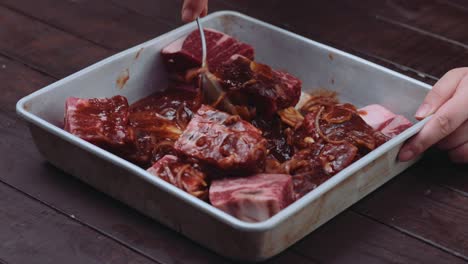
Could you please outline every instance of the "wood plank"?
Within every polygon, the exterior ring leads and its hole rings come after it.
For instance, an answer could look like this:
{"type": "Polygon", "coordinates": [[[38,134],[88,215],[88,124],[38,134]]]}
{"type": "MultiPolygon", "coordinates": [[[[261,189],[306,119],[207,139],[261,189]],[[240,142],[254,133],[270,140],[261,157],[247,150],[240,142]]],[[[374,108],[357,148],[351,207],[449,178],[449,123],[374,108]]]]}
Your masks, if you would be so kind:
{"type": "MultiPolygon", "coordinates": [[[[221,0],[210,0],[210,12],[222,10],[232,10],[242,12],[255,17],[255,18],[262,19],[289,30],[295,31],[290,24],[282,20],[271,20],[275,15],[269,15],[273,12],[276,12],[274,5],[278,5],[278,0],[273,1],[263,0],[252,1],[246,0],[229,1],[221,0]],[[273,6],[270,12],[264,12],[266,6],[273,6]]],[[[107,0],[146,16],[151,16],[164,19],[175,24],[180,25],[180,13],[162,12],[162,10],[167,10],[181,7],[182,2],[181,0],[169,2],[167,1],[162,1],[138,0],[130,2],[125,0],[107,0]]],[[[340,44],[339,46],[335,46],[365,59],[375,62],[386,67],[403,73],[413,78],[433,84],[437,78],[421,72],[417,70],[382,57],[362,52],[340,44]]],[[[328,44],[333,44],[320,39],[315,40],[323,41],[328,44]]]]}
{"type": "MultiPolygon", "coordinates": [[[[368,12],[351,1],[330,0],[318,4],[307,0],[273,1],[259,0],[254,2],[246,0],[228,1],[212,0],[210,4],[222,3],[226,5],[229,1],[229,7],[234,10],[240,11],[310,38],[333,46],[358,55],[363,55],[378,63],[386,62],[396,66],[400,65],[407,70],[434,80],[450,69],[463,65],[468,59],[468,53],[466,49],[447,42],[376,18],[374,14],[368,12]],[[265,6],[268,6],[268,12],[265,12],[265,6]]],[[[161,17],[156,13],[160,1],[140,0],[131,3],[123,0],[111,0],[123,6],[146,15],[156,14],[155,17],[161,17]]],[[[161,9],[178,7],[174,4],[170,7],[161,6],[161,9]]],[[[179,14],[171,16],[175,22],[179,14]]],[[[216,11],[216,6],[211,9],[216,11]]]]}
{"type": "Polygon", "coordinates": [[[162,20],[145,17],[121,7],[110,4],[106,1],[102,0],[84,0],[80,1],[66,0],[39,0],[35,1],[25,0],[1,0],[0,5],[6,6],[14,10],[41,21],[84,39],[89,40],[99,45],[110,49],[119,50],[125,49],[134,46],[157,36],[168,31],[172,26],[162,20]]]}
{"type": "MultiPolygon", "coordinates": [[[[416,69],[413,69],[407,65],[402,65],[387,58],[357,50],[341,47],[335,44],[338,48],[342,48],[364,58],[372,60],[396,70],[402,71],[410,76],[425,80],[431,83],[434,81],[430,79],[424,78],[425,75],[416,69]]],[[[58,77],[62,77],[67,73],[71,73],[87,65],[93,60],[87,57],[88,64],[83,63],[78,67],[75,66],[68,70],[69,66],[65,64],[59,65],[56,61],[48,63],[41,63],[43,58],[41,57],[36,60],[25,60],[23,55],[23,61],[29,64],[31,64],[58,77]]],[[[42,19],[46,20],[58,27],[66,27],[75,31],[75,32],[80,31],[82,37],[98,42],[100,41],[106,45],[113,45],[113,38],[109,38],[111,41],[97,39],[98,32],[94,30],[87,31],[80,28],[80,24],[72,24],[75,22],[54,22],[61,17],[60,16],[54,17],[47,17],[47,12],[41,15],[42,19]]],[[[163,1],[162,6],[157,5],[157,1],[146,1],[140,0],[139,3],[143,3],[145,5],[139,5],[132,2],[132,6],[141,7],[136,10],[161,10],[165,10],[164,14],[168,13],[174,15],[172,18],[175,23],[180,19],[171,12],[167,12],[168,8],[175,8],[179,6],[171,2],[163,1]],[[148,6],[154,6],[154,8],[145,8],[148,6]]],[[[85,5],[81,7],[79,12],[72,13],[65,8],[71,9],[71,7],[63,4],[65,9],[58,12],[47,11],[53,14],[66,14],[71,17],[84,16],[90,17],[91,25],[95,21],[100,21],[102,18],[91,16],[90,12],[83,12],[90,8],[85,5]]],[[[138,43],[145,36],[136,36],[137,40],[133,39],[136,33],[135,34],[125,35],[124,34],[128,33],[128,30],[121,30],[122,35],[118,35],[117,38],[129,40],[117,45],[121,46],[128,45],[131,43],[138,43]]],[[[46,52],[51,53],[47,56],[50,60],[52,56],[61,56],[64,54],[49,51],[50,47],[43,44],[39,44],[39,47],[35,47],[38,54],[43,54],[46,52]]],[[[8,45],[0,46],[0,51],[3,49],[6,53],[11,55],[17,54],[21,55],[25,52],[17,49],[13,42],[12,45],[8,45]]],[[[19,2],[13,6],[16,1],[2,0],[4,4],[8,4],[13,7],[18,8],[22,8],[23,12],[29,11],[28,15],[31,16],[35,15],[34,10],[30,10],[23,6],[20,6],[21,2],[19,2]]],[[[58,33],[55,39],[74,38],[73,36],[62,36],[60,31],[51,29],[54,33],[58,33]]],[[[114,26],[109,26],[107,29],[111,32],[116,32],[119,30],[114,26]]],[[[213,1],[215,6],[226,6],[221,2],[217,1],[213,1]]],[[[260,10],[261,4],[256,4],[252,10],[260,10]]],[[[111,18],[105,18],[104,21],[98,22],[101,24],[107,25],[106,21],[111,20],[111,18]]],[[[42,30],[49,31],[47,25],[42,25],[42,30]]],[[[145,27],[146,23],[145,21],[142,25],[136,25],[133,27],[145,27]]],[[[69,43],[67,46],[73,48],[76,44],[69,43]]],[[[23,32],[16,32],[16,34],[20,33],[24,35],[31,35],[23,32]]],[[[14,43],[20,42],[24,44],[26,41],[20,40],[14,43]]],[[[97,56],[96,60],[103,58],[103,56],[97,56]]],[[[33,35],[41,35],[39,31],[35,34],[30,34],[33,35]]],[[[94,28],[90,25],[83,28],[94,28]]],[[[17,23],[13,21],[19,18],[12,19],[12,23],[17,23]]],[[[80,21],[80,23],[90,23],[83,20],[84,22],[80,21]]],[[[29,24],[24,21],[20,22],[23,24],[29,24]]],[[[238,9],[246,8],[242,6],[238,9]]],[[[55,7],[58,5],[49,5],[55,7]]],[[[290,25],[282,25],[285,26],[290,27],[290,25]]],[[[246,2],[240,1],[241,4],[246,2]]],[[[46,0],[50,2],[54,0],[46,0]]],[[[48,33],[55,36],[51,32],[48,33]]],[[[82,56],[78,56],[80,60],[82,56]]],[[[128,3],[128,0],[123,2],[128,3]]],[[[48,5],[40,5],[43,6],[50,6],[48,5]]],[[[70,21],[76,21],[76,19],[70,21]]],[[[33,39],[33,36],[29,37],[33,39]]],[[[44,40],[45,43],[48,40],[44,40]]],[[[23,20],[27,18],[23,18],[23,20]]],[[[31,57],[35,56],[28,56],[31,57]]]]}
{"type": "Polygon", "coordinates": [[[2,262],[21,263],[139,263],[158,263],[146,257],[131,250],[108,238],[72,220],[8,187],[0,183],[0,220],[2,224],[0,228],[0,257],[2,262]]]}
{"type": "Polygon", "coordinates": [[[439,0],[441,1],[451,5],[457,8],[465,10],[466,8],[468,11],[468,2],[464,0],[439,0]]]}
{"type": "Polygon", "coordinates": [[[430,181],[443,187],[459,193],[460,194],[468,197],[468,164],[455,164],[450,161],[447,154],[436,149],[431,149],[426,155],[424,162],[426,170],[431,172],[431,174],[427,175],[430,181]]]}
{"type": "Polygon", "coordinates": [[[366,0],[360,2],[359,6],[363,11],[376,16],[377,19],[386,21],[401,27],[408,28],[423,34],[428,35],[468,49],[468,36],[465,29],[462,25],[468,25],[468,9],[462,8],[447,1],[433,0],[394,1],[376,1],[366,0]]]}
{"type": "MultiPolygon", "coordinates": [[[[145,16],[150,17],[156,18],[171,24],[174,26],[178,26],[182,25],[181,16],[181,9],[183,1],[181,0],[174,0],[170,1],[160,0],[149,1],[145,0],[135,0],[131,1],[121,0],[105,0],[108,2],[135,12],[145,16]]],[[[213,11],[232,9],[235,3],[229,3],[233,1],[228,1],[210,0],[209,7],[210,12],[215,12],[213,11]]],[[[254,3],[257,1],[253,1],[250,3],[254,3]]]]}
{"type": "Polygon", "coordinates": [[[294,1],[295,6],[290,3],[280,2],[276,9],[282,12],[274,17],[278,21],[288,21],[289,26],[295,31],[312,38],[319,39],[338,47],[350,48],[363,53],[383,58],[414,69],[432,76],[439,77],[450,69],[464,64],[468,59],[468,51],[464,48],[427,35],[380,20],[376,19],[375,15],[369,14],[358,8],[354,1],[345,1],[329,0],[327,4],[320,7],[320,12],[316,15],[310,17],[310,9],[304,8],[297,9],[297,6],[302,6],[307,1],[294,1]],[[303,24],[307,20],[307,27],[303,24]]]}
{"type": "Polygon", "coordinates": [[[0,19],[2,26],[0,32],[0,54],[4,54],[17,60],[48,73],[58,78],[64,77],[106,57],[110,56],[113,53],[106,49],[67,33],[39,22],[0,6],[0,19]]]}
{"type": "MultiPolygon", "coordinates": [[[[124,8],[105,3],[110,0],[84,1],[39,0],[32,4],[27,0],[14,1],[10,0],[1,0],[0,4],[21,12],[27,16],[36,18],[57,28],[71,32],[79,38],[85,39],[104,47],[115,49],[123,49],[142,42],[159,34],[163,33],[176,26],[181,24],[179,10],[182,1],[151,1],[139,0],[134,2],[114,0],[124,8]],[[153,15],[152,19],[142,17],[134,12],[139,12],[148,16],[153,15]]],[[[405,72],[409,76],[422,80],[433,82],[433,80],[421,77],[425,75],[411,68],[391,61],[354,50],[348,50],[357,55],[366,58],[393,69],[405,72]]],[[[235,7],[231,1],[210,1],[210,9],[215,10],[231,9],[238,10],[261,10],[267,3],[263,1],[259,1],[252,5],[245,1],[240,1],[236,3],[240,7],[235,7]]],[[[63,73],[57,76],[55,68],[46,67],[38,60],[24,60],[25,62],[50,73],[58,77],[64,77],[63,73]]],[[[13,44],[3,48],[7,54],[15,54],[22,51],[15,50],[13,44]]],[[[63,55],[59,53],[53,53],[49,56],[63,55]]],[[[72,69],[79,70],[76,66],[72,69]]],[[[71,69],[66,73],[72,73],[71,69]]]]}
{"type": "Polygon", "coordinates": [[[468,196],[459,193],[440,186],[433,181],[431,177],[449,177],[445,172],[436,176],[434,170],[440,163],[432,159],[428,158],[411,168],[352,208],[353,209],[380,222],[384,223],[410,235],[418,238],[443,249],[468,261],[468,217],[468,196]]]}
{"type": "Polygon", "coordinates": [[[398,232],[391,228],[371,220],[365,217],[348,210],[341,214],[294,246],[293,249],[321,263],[465,263],[463,260],[414,238],[398,232]]]}

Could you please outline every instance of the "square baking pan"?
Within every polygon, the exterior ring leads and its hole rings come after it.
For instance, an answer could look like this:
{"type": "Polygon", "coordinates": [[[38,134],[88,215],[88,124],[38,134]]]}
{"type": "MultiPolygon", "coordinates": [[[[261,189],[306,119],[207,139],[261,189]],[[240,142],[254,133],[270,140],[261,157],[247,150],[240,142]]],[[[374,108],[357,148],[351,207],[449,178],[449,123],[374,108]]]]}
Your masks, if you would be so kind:
{"type": "Polygon", "coordinates": [[[17,112],[28,124],[35,143],[40,152],[50,163],[101,191],[121,201],[221,255],[238,260],[255,261],[264,260],[281,252],[416,162],[403,163],[395,161],[397,154],[404,141],[418,132],[427,120],[417,121],[412,116],[430,88],[428,85],[365,60],[236,12],[224,11],[210,14],[202,20],[204,25],[230,35],[253,46],[256,53],[256,61],[267,64],[276,69],[283,69],[303,80],[303,93],[317,88],[325,88],[337,91],[342,101],[352,103],[359,107],[370,104],[379,104],[410,119],[415,125],[354,163],[294,203],[266,221],[255,223],[245,222],[231,216],[150,174],[143,169],[117,156],[87,142],[63,130],[64,107],[65,101],[70,96],[88,98],[124,95],[131,103],[167,86],[167,74],[160,55],[161,49],[173,41],[196,29],[196,24],[191,23],[99,62],[21,99],[17,104],[17,112]]]}

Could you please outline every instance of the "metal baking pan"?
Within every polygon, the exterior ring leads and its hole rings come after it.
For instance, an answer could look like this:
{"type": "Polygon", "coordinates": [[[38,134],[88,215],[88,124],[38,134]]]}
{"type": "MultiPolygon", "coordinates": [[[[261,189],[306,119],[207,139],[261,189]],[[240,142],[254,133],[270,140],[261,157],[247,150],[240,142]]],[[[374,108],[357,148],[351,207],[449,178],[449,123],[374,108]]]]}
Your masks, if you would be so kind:
{"type": "Polygon", "coordinates": [[[166,73],[159,54],[160,50],[171,42],[197,28],[194,23],[185,25],[161,36],[108,58],[27,96],[17,103],[17,113],[28,122],[34,141],[42,155],[55,166],[136,209],[223,256],[240,260],[260,261],[278,254],[413,164],[414,162],[402,163],[395,161],[398,151],[404,141],[418,132],[427,120],[418,122],[412,118],[418,104],[422,101],[430,86],[370,62],[279,28],[235,12],[224,11],[211,14],[202,20],[204,25],[226,33],[254,46],[256,53],[256,60],[270,65],[274,68],[283,69],[299,77],[303,82],[303,90],[308,91],[320,87],[337,91],[343,101],[351,102],[359,107],[369,104],[377,103],[418,123],[348,167],[270,219],[257,223],[247,223],[233,217],[151,175],[139,167],[62,130],[65,101],[67,97],[109,97],[120,94],[127,97],[131,103],[166,86],[166,73]]]}

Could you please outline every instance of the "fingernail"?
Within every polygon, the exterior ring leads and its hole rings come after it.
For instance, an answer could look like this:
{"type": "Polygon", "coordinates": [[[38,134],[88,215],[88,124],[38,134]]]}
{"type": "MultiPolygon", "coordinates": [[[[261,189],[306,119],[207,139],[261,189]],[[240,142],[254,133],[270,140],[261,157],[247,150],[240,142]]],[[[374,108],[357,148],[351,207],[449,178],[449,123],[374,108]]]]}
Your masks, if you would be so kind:
{"type": "Polygon", "coordinates": [[[189,22],[193,20],[194,18],[194,14],[192,10],[187,8],[183,10],[182,15],[182,20],[186,22],[189,22]]]}
{"type": "Polygon", "coordinates": [[[402,150],[399,156],[399,160],[403,162],[408,161],[414,158],[415,154],[414,153],[411,149],[406,149],[402,150]]]}
{"type": "Polygon", "coordinates": [[[424,118],[429,115],[431,110],[431,106],[429,104],[425,103],[420,106],[415,115],[416,118],[420,119],[424,118]]]}

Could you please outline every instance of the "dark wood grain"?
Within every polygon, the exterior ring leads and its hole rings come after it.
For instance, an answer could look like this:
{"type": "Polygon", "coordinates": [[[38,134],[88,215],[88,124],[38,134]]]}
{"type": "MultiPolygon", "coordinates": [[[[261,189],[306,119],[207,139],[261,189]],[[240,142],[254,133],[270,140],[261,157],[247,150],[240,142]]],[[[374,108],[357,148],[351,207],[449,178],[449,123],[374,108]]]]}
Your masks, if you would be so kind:
{"type": "Polygon", "coordinates": [[[16,11],[37,19],[62,30],[93,42],[101,46],[111,49],[122,50],[141,43],[168,31],[173,27],[163,20],[145,17],[129,10],[115,5],[111,5],[106,1],[100,0],[68,1],[60,0],[43,0],[39,1],[21,0],[1,0],[0,5],[6,6],[16,11]]]}
{"type": "Polygon", "coordinates": [[[0,36],[0,53],[5,54],[19,61],[59,78],[64,77],[112,54],[109,50],[60,30],[52,27],[6,8],[0,6],[0,21],[1,25],[0,36]]]}
{"type": "Polygon", "coordinates": [[[448,1],[432,0],[427,0],[399,1],[395,0],[387,1],[376,1],[366,0],[359,3],[358,7],[364,11],[375,16],[378,20],[382,20],[400,27],[406,28],[417,32],[420,34],[427,35],[464,48],[468,48],[468,36],[464,27],[468,22],[468,9],[464,9],[448,1]]]}
{"type": "Polygon", "coordinates": [[[321,263],[431,263],[435,260],[439,263],[465,263],[462,259],[433,247],[414,238],[398,232],[387,226],[375,222],[365,217],[348,210],[329,222],[328,224],[316,231],[301,241],[293,249],[321,263]]]}
{"type": "Polygon", "coordinates": [[[354,207],[355,210],[361,213],[404,232],[409,235],[420,238],[429,243],[468,261],[468,218],[468,196],[441,186],[432,181],[434,176],[441,181],[440,177],[450,177],[446,174],[435,174],[427,172],[440,166],[442,162],[428,158],[417,165],[401,174],[397,180],[391,182],[381,189],[368,197],[354,207]]]}
{"type": "Polygon", "coordinates": [[[455,7],[456,8],[464,10],[468,10],[468,2],[464,0],[439,0],[442,2],[446,3],[455,7]]]}
{"type": "MultiPolygon", "coordinates": [[[[287,20],[274,18],[283,12],[281,7],[277,7],[281,1],[275,0],[276,1],[259,0],[255,1],[243,0],[232,1],[226,0],[210,0],[210,11],[231,10],[242,12],[259,19],[263,19],[278,26],[294,31],[295,29],[287,20]],[[264,12],[266,6],[269,6],[269,12],[264,12]]],[[[165,8],[176,8],[182,5],[182,0],[160,3],[156,1],[142,0],[138,0],[130,2],[125,0],[106,0],[143,15],[151,17],[165,19],[179,25],[181,24],[179,13],[165,13],[161,11],[165,8]]],[[[403,65],[398,62],[392,61],[387,58],[374,55],[365,51],[355,49],[346,45],[345,43],[339,43],[339,45],[335,45],[336,43],[323,39],[318,38],[314,40],[322,41],[352,53],[356,55],[397,71],[401,72],[409,76],[432,84],[437,78],[407,66],[403,65]]],[[[303,6],[303,3],[297,1],[287,2],[294,6],[303,6]]],[[[306,27],[311,26],[307,23],[306,27]]]]}
{"type": "MultiPolygon", "coordinates": [[[[134,1],[118,0],[104,0],[108,2],[135,12],[142,15],[159,19],[170,23],[174,26],[182,25],[181,14],[182,0],[162,1],[132,0],[134,1]]],[[[238,3],[234,3],[233,1],[227,1],[211,0],[209,4],[209,8],[210,12],[235,8],[238,3]]],[[[253,0],[252,3],[256,3],[253,0]]]]}
{"type": "MultiPolygon", "coordinates": [[[[264,0],[254,1],[245,0],[229,1],[214,0],[209,3],[227,5],[227,8],[242,12],[313,39],[370,59],[379,63],[387,63],[406,72],[412,72],[425,78],[434,80],[450,69],[464,65],[468,58],[468,53],[464,48],[445,41],[377,18],[372,9],[367,10],[364,6],[356,5],[354,1],[331,0],[321,4],[313,3],[307,0],[275,1],[268,1],[264,0]],[[264,10],[268,5],[268,13],[264,10]]],[[[157,13],[158,7],[157,1],[143,0],[131,2],[120,0],[111,0],[139,13],[156,17],[162,17],[157,13]]],[[[166,19],[178,20],[178,16],[166,19]]],[[[225,9],[214,6],[213,10],[225,9]]]]}
{"type": "Polygon", "coordinates": [[[378,58],[382,58],[406,66],[423,74],[439,77],[449,69],[462,65],[468,60],[468,51],[464,48],[430,36],[377,19],[375,15],[357,7],[354,1],[338,1],[330,0],[327,4],[321,7],[317,15],[311,16],[308,9],[296,7],[305,4],[306,1],[293,1],[295,5],[291,5],[291,2],[280,2],[276,9],[282,12],[274,18],[279,21],[287,21],[287,26],[292,30],[311,38],[320,40],[335,46],[358,51],[378,58]],[[307,27],[303,24],[307,20],[307,27]]]}
{"type": "Polygon", "coordinates": [[[158,263],[123,246],[91,230],[43,205],[4,185],[0,185],[0,221],[2,225],[0,232],[0,257],[4,262],[17,263],[158,263]]]}
{"type": "MultiPolygon", "coordinates": [[[[0,0],[0,55],[0,76],[3,94],[0,98],[0,151],[9,154],[0,160],[0,177],[0,193],[10,204],[3,206],[16,213],[15,219],[40,220],[20,230],[24,235],[18,239],[7,227],[17,222],[2,215],[0,231],[10,241],[19,241],[14,250],[21,259],[15,259],[0,246],[0,263],[29,263],[33,257],[51,258],[62,262],[65,255],[73,257],[76,251],[70,253],[66,248],[74,248],[92,237],[99,238],[98,242],[91,241],[85,251],[97,254],[96,248],[105,248],[99,256],[81,254],[76,260],[82,263],[102,262],[103,253],[115,257],[115,263],[128,260],[126,254],[136,254],[135,262],[156,260],[162,263],[223,263],[227,261],[103,194],[96,191],[47,164],[34,147],[27,129],[14,113],[14,103],[23,96],[57,79],[65,76],[114,53],[146,40],[180,25],[180,8],[182,1],[144,0],[127,1],[123,0],[36,0],[0,0]],[[31,253],[28,249],[32,242],[42,247],[31,253]],[[54,242],[47,242],[49,232],[53,234],[54,242]],[[50,212],[45,217],[38,214],[43,210],[50,212]],[[16,192],[1,181],[20,190],[16,192]],[[19,203],[17,211],[10,208],[19,203]]],[[[269,261],[273,263],[386,263],[391,262],[414,263],[458,263],[467,259],[467,221],[468,167],[455,166],[439,153],[424,160],[358,204],[301,241],[290,249],[269,261]]],[[[433,83],[448,69],[466,64],[468,60],[465,31],[467,4],[463,0],[391,1],[366,1],[357,3],[350,0],[309,1],[303,0],[282,1],[278,0],[210,0],[210,11],[230,9],[239,11],[360,56],[429,83],[433,83]]],[[[4,203],[3,198],[0,202],[1,211],[4,203]]]]}

